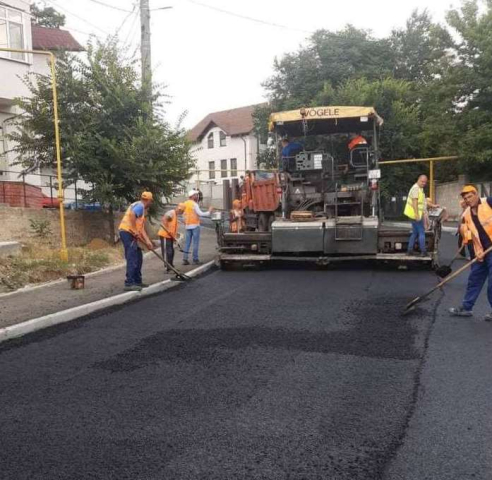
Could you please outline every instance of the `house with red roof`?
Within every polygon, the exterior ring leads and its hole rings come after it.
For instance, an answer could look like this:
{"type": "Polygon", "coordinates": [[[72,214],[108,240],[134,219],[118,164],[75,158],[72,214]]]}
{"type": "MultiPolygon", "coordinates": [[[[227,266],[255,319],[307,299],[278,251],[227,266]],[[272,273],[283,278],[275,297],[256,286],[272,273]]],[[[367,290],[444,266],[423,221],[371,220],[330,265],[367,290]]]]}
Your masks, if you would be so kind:
{"type": "MultiPolygon", "coordinates": [[[[50,75],[49,57],[45,55],[0,51],[0,182],[14,182],[19,180],[20,167],[15,165],[15,159],[7,138],[8,128],[15,128],[8,121],[23,113],[13,104],[16,97],[28,96],[29,92],[22,79],[27,74],[31,72],[50,75]]],[[[47,28],[32,24],[30,10],[31,0],[0,0],[0,47],[23,50],[42,50],[56,53],[62,51],[81,52],[83,48],[68,31],[61,29],[47,28]]],[[[39,174],[41,172],[34,172],[38,174],[24,176],[25,182],[31,185],[40,186],[46,186],[39,174]]]]}
{"type": "Polygon", "coordinates": [[[254,131],[253,115],[256,105],[248,106],[210,113],[188,132],[188,137],[193,144],[191,151],[196,161],[196,171],[191,180],[192,185],[201,185],[201,189],[207,190],[206,184],[221,184],[224,179],[240,178],[246,170],[255,169],[257,164],[257,156],[262,146],[254,131]]]}

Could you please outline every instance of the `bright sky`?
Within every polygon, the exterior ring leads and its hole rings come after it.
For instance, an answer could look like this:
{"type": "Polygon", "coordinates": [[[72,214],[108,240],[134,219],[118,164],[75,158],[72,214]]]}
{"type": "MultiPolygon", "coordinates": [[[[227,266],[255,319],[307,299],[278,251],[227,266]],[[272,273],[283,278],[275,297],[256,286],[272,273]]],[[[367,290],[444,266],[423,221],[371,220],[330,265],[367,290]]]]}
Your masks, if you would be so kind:
{"type": "MultiPolygon", "coordinates": [[[[168,121],[175,122],[184,111],[189,111],[183,126],[190,128],[210,112],[259,103],[266,99],[261,83],[271,75],[274,58],[297,49],[310,32],[323,28],[334,31],[341,29],[348,23],[360,28],[370,28],[377,37],[387,36],[394,27],[402,27],[413,10],[427,8],[436,20],[442,21],[446,12],[452,4],[451,0],[310,0],[150,0],[151,9],[168,6],[173,9],[152,11],[152,56],[155,81],[167,85],[167,94],[171,96],[167,112],[168,121]],[[206,6],[270,23],[282,26],[268,25],[224,13],[206,6]]],[[[81,43],[85,43],[90,32],[102,38],[120,29],[119,37],[134,51],[139,48],[140,29],[137,8],[133,14],[103,6],[100,2],[122,9],[131,11],[139,0],[42,0],[40,2],[56,8],[67,16],[67,27],[81,43]]],[[[454,0],[454,6],[459,5],[459,0],[454,0]]]]}

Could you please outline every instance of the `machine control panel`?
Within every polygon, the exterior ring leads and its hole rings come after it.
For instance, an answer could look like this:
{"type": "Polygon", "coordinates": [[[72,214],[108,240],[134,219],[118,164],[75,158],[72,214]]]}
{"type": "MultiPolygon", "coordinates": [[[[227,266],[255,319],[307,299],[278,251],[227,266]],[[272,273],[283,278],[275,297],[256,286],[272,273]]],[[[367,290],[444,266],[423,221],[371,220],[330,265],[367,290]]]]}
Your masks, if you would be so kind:
{"type": "Polygon", "coordinates": [[[296,163],[295,166],[296,170],[300,171],[307,170],[323,170],[323,160],[328,156],[321,152],[302,152],[297,154],[295,159],[296,163]]]}

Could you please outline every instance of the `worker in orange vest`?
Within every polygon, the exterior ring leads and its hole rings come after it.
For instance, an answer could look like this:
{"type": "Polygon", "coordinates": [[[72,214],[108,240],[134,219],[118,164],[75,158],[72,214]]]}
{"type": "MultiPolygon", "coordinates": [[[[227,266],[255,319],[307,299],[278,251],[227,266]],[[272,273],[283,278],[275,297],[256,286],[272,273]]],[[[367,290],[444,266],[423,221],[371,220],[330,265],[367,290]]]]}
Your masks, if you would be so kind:
{"type": "Polygon", "coordinates": [[[244,212],[242,206],[241,200],[237,199],[233,201],[233,208],[230,212],[230,229],[231,233],[240,233],[244,231],[245,227],[244,212]]]}
{"type": "MultiPolygon", "coordinates": [[[[484,251],[492,246],[492,197],[480,198],[477,189],[472,185],[466,185],[462,190],[461,195],[467,206],[462,216],[461,232],[464,242],[473,246],[473,255],[476,256],[478,261],[471,266],[471,270],[464,299],[461,306],[456,308],[450,308],[449,311],[453,316],[470,317],[473,315],[473,308],[486,281],[488,280],[487,295],[490,306],[492,307],[492,253],[484,254],[484,251]]],[[[492,321],[492,312],[485,316],[485,321],[492,321]]]]}
{"type": "Polygon", "coordinates": [[[351,139],[348,145],[349,151],[351,151],[357,147],[362,146],[367,146],[368,144],[367,140],[362,136],[360,135],[356,135],[351,139]]]}
{"type": "MultiPolygon", "coordinates": [[[[162,256],[171,267],[174,267],[174,245],[178,238],[178,216],[184,212],[185,206],[182,202],[177,207],[166,212],[161,219],[161,227],[157,234],[160,237],[162,256]]],[[[165,270],[169,273],[171,270],[167,265],[165,270]]]]}
{"type": "Polygon", "coordinates": [[[191,190],[188,194],[188,200],[184,204],[184,216],[186,235],[185,251],[183,257],[183,265],[189,265],[188,256],[192,243],[193,245],[193,264],[200,265],[201,263],[198,256],[200,237],[200,221],[201,217],[209,217],[213,209],[211,206],[208,212],[203,212],[198,205],[199,193],[197,190],[191,190]]]}
{"type": "Polygon", "coordinates": [[[142,242],[150,249],[155,249],[145,230],[146,213],[153,201],[153,197],[152,192],[142,192],[140,201],[132,203],[128,208],[119,226],[119,234],[125,250],[126,270],[125,291],[139,291],[148,286],[142,282],[142,274],[143,254],[141,249],[138,244],[138,240],[142,242]]]}

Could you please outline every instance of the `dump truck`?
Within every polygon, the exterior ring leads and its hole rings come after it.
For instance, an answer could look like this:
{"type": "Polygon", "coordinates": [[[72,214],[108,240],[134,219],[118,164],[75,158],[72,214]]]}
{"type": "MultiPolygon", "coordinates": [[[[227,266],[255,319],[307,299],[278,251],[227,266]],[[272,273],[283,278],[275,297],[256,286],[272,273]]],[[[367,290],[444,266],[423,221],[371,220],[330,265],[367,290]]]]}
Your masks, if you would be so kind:
{"type": "Polygon", "coordinates": [[[369,260],[402,264],[415,263],[436,266],[438,262],[438,248],[441,231],[442,208],[429,211],[429,224],[426,232],[427,256],[407,255],[409,228],[386,225],[382,217],[380,182],[381,178],[379,142],[383,121],[374,108],[350,106],[326,106],[273,113],[269,122],[269,146],[277,150],[279,171],[248,171],[241,189],[241,204],[247,224],[243,232],[230,233],[222,219],[218,219],[216,224],[219,249],[218,261],[222,267],[234,264],[250,264],[280,261],[312,261],[322,266],[334,262],[369,260]],[[298,148],[293,155],[285,155],[290,150],[282,147],[282,139],[284,145],[295,142],[298,148]]]}

